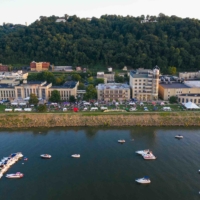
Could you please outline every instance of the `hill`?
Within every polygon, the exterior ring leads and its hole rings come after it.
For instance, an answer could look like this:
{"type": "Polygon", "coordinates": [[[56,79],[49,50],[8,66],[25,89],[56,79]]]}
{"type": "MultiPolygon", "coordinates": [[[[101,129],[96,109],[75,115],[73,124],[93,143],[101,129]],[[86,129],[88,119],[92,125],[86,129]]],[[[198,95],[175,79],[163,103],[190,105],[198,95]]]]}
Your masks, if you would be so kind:
{"type": "Polygon", "coordinates": [[[71,16],[65,15],[66,22],[55,23],[59,17],[54,16],[48,17],[42,17],[29,26],[14,30],[0,35],[0,62],[9,64],[18,63],[30,63],[30,61],[49,61],[56,65],[86,65],[91,66],[100,63],[103,65],[121,69],[124,66],[151,68],[157,64],[163,72],[170,66],[174,66],[183,71],[194,70],[200,70],[200,21],[196,19],[191,19],[187,18],[183,19],[176,16],[167,16],[163,14],[159,14],[159,16],[147,16],[147,23],[141,23],[145,16],[135,17],[125,17],[113,15],[102,15],[99,19],[94,17],[90,20],[83,18],[81,19],[76,16],[71,16]]]}

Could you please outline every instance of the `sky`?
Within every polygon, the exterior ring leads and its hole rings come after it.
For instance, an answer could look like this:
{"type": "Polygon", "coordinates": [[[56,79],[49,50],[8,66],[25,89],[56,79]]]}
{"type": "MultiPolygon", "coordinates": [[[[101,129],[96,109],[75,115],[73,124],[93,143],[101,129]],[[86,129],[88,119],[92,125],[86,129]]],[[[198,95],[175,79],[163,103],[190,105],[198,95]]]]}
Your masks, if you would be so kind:
{"type": "Polygon", "coordinates": [[[163,13],[168,16],[175,15],[179,17],[185,18],[187,17],[200,19],[200,14],[199,10],[200,0],[0,0],[0,25],[4,23],[23,24],[28,23],[28,25],[39,19],[40,16],[51,16],[53,15],[61,17],[65,14],[72,15],[76,15],[81,18],[94,17],[98,18],[102,15],[114,15],[112,14],[124,16],[130,15],[135,17],[143,15],[153,15],[158,16],[159,13],[163,13]]]}

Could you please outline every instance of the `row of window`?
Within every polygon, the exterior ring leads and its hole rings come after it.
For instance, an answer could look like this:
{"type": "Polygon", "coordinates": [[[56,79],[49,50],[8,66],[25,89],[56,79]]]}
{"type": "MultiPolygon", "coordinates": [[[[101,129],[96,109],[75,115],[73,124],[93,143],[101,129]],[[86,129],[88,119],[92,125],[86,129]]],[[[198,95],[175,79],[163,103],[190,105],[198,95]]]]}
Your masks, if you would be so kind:
{"type": "Polygon", "coordinates": [[[0,94],[1,97],[7,97],[5,98],[13,97],[14,99],[15,95],[15,92],[13,91],[1,91],[0,94]]]}

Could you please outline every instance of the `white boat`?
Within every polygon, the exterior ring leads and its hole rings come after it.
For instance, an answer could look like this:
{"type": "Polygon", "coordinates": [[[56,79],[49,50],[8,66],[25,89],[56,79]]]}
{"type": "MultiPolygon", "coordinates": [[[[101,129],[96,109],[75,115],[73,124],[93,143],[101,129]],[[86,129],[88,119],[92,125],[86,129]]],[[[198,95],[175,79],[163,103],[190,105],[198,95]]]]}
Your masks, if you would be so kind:
{"type": "Polygon", "coordinates": [[[176,135],[175,138],[180,139],[184,138],[183,137],[182,135],[176,135]]]}
{"type": "Polygon", "coordinates": [[[150,153],[144,154],[142,155],[145,160],[155,160],[157,158],[151,153],[153,152],[148,152],[150,153]]]}
{"type": "Polygon", "coordinates": [[[15,173],[17,174],[8,174],[7,173],[6,178],[22,178],[23,176],[23,174],[19,172],[15,173]]]}
{"type": "Polygon", "coordinates": [[[51,157],[51,155],[47,154],[44,154],[40,155],[40,157],[46,159],[50,159],[51,157]]]}
{"type": "Polygon", "coordinates": [[[137,154],[142,155],[147,154],[149,151],[149,149],[145,149],[147,150],[142,150],[136,151],[137,154]]]}
{"type": "Polygon", "coordinates": [[[138,183],[145,184],[147,184],[151,183],[150,178],[148,176],[144,176],[146,177],[141,178],[134,180],[138,183]]]}
{"type": "Polygon", "coordinates": [[[125,140],[118,140],[118,143],[125,143],[125,140]]]}
{"type": "Polygon", "coordinates": [[[0,179],[3,175],[3,173],[0,173],[0,179]]]}
{"type": "Polygon", "coordinates": [[[80,158],[80,154],[75,154],[71,155],[71,157],[76,158],[80,158]]]}

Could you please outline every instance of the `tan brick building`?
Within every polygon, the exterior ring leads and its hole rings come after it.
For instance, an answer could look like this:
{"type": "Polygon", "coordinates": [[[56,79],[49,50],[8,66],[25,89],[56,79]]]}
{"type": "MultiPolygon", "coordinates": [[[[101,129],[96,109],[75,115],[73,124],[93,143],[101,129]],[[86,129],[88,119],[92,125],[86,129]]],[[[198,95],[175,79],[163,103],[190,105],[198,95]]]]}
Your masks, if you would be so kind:
{"type": "Polygon", "coordinates": [[[105,84],[99,84],[97,87],[97,99],[100,100],[108,101],[113,100],[120,100],[118,101],[125,100],[129,100],[130,98],[130,89],[129,85],[125,84],[117,83],[109,83],[105,84]]]}
{"type": "Polygon", "coordinates": [[[30,67],[31,71],[47,71],[49,69],[50,63],[48,62],[36,62],[34,61],[30,63],[30,67]]]}

